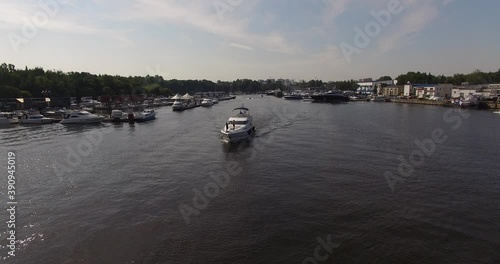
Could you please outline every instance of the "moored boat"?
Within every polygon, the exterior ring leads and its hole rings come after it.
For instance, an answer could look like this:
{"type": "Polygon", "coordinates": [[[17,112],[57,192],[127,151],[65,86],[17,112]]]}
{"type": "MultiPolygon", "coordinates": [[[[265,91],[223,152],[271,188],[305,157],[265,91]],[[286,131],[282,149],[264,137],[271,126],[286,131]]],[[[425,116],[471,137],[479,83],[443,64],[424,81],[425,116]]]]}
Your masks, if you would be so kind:
{"type": "Polygon", "coordinates": [[[372,101],[375,102],[391,102],[391,99],[389,97],[383,96],[377,96],[373,98],[372,101]]]}
{"type": "Polygon", "coordinates": [[[194,97],[186,93],[183,97],[178,94],[171,99],[175,100],[172,106],[172,110],[175,111],[181,111],[193,108],[200,106],[197,102],[194,97]]]}
{"type": "Polygon", "coordinates": [[[310,95],[313,100],[313,102],[320,102],[331,103],[348,102],[350,101],[349,97],[344,95],[345,94],[330,92],[324,94],[310,95]]]}
{"type": "Polygon", "coordinates": [[[283,98],[286,100],[301,100],[304,98],[299,94],[288,94],[290,95],[285,95],[283,98]]]}
{"type": "Polygon", "coordinates": [[[156,117],[156,113],[154,110],[150,109],[145,109],[142,113],[138,114],[136,118],[135,119],[136,122],[144,122],[154,120],[156,117]]]}
{"type": "Polygon", "coordinates": [[[204,107],[209,107],[213,105],[214,104],[212,100],[213,99],[206,98],[201,102],[201,106],[204,107]]]}
{"type": "Polygon", "coordinates": [[[36,125],[46,124],[50,124],[52,123],[54,119],[50,118],[48,118],[38,113],[24,113],[20,121],[21,124],[36,125]]]}
{"type": "Polygon", "coordinates": [[[59,124],[92,124],[101,123],[104,119],[104,117],[94,114],[92,114],[86,111],[76,111],[69,113],[65,113],[62,120],[59,124]]]}
{"type": "Polygon", "coordinates": [[[118,109],[114,109],[113,111],[112,109],[111,115],[110,117],[112,122],[124,122],[128,121],[128,114],[124,112],[123,111],[118,109]]]}
{"type": "Polygon", "coordinates": [[[0,112],[0,125],[5,125],[18,124],[19,122],[19,120],[15,114],[7,112],[0,112]]]}

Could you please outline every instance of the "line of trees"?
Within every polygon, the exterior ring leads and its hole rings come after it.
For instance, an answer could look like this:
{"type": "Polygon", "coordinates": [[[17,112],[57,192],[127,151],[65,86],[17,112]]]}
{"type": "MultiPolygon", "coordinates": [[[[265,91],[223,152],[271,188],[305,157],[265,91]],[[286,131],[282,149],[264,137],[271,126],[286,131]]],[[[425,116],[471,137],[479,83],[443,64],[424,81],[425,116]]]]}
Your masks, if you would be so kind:
{"type": "Polygon", "coordinates": [[[467,74],[455,74],[452,76],[447,76],[441,75],[435,76],[430,73],[422,72],[409,72],[405,74],[399,75],[396,79],[398,82],[398,84],[405,84],[409,82],[414,84],[418,83],[425,84],[430,84],[447,83],[456,85],[460,85],[465,82],[466,82],[472,85],[492,83],[500,83],[500,69],[495,72],[483,72],[480,70],[476,70],[471,73],[467,74]]]}
{"type": "MultiPolygon", "coordinates": [[[[64,72],[56,70],[45,70],[40,67],[20,69],[16,69],[14,65],[3,63],[0,67],[0,98],[33,97],[72,97],[110,95],[129,95],[148,94],[169,96],[178,93],[187,93],[215,91],[255,93],[279,89],[287,91],[285,84],[279,81],[268,80],[262,83],[258,81],[247,79],[240,79],[233,81],[220,81],[214,82],[207,80],[165,80],[160,76],[125,76],[98,75],[85,72],[64,72]]],[[[462,82],[469,82],[469,84],[475,84],[500,82],[500,69],[496,72],[483,72],[477,70],[469,74],[457,74],[447,77],[443,75],[435,76],[430,73],[410,72],[400,75],[396,78],[399,84],[412,83],[452,83],[459,86],[462,82]]],[[[356,90],[358,86],[355,80],[324,82],[320,80],[312,80],[299,82],[296,87],[301,90],[310,87],[324,87],[329,89],[346,90],[356,90]]],[[[378,80],[391,80],[391,76],[383,76],[378,80]]]]}
{"type": "MultiPolygon", "coordinates": [[[[263,92],[267,90],[288,90],[282,81],[267,80],[263,82],[247,79],[240,79],[233,81],[220,81],[214,82],[207,80],[164,80],[162,76],[125,76],[98,75],[85,72],[64,72],[57,70],[45,70],[41,67],[18,69],[12,64],[2,63],[0,67],[0,98],[35,97],[73,97],[109,95],[129,95],[148,94],[169,96],[178,93],[188,93],[215,91],[254,93],[263,92]]],[[[354,80],[324,83],[321,79],[300,82],[297,87],[303,89],[310,87],[325,87],[343,90],[353,90],[357,88],[354,80]]]]}

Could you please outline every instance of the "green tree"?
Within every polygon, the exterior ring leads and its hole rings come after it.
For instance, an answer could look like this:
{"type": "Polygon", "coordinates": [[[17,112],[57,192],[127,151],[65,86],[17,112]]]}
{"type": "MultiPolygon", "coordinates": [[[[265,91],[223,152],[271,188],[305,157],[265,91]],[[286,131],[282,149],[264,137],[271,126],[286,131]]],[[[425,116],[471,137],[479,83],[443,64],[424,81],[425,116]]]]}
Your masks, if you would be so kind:
{"type": "Polygon", "coordinates": [[[10,86],[3,86],[1,87],[0,88],[0,98],[12,98],[21,97],[22,95],[21,91],[18,88],[10,86]]]}
{"type": "Polygon", "coordinates": [[[380,81],[389,81],[393,79],[389,76],[383,76],[378,79],[380,81]]]}

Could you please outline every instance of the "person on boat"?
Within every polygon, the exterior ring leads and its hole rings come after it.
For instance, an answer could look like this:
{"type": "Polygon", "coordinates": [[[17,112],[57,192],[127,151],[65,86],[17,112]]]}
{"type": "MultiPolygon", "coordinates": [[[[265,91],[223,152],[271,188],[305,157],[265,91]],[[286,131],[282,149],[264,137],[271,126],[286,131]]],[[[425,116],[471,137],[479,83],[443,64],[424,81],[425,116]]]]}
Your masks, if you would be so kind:
{"type": "Polygon", "coordinates": [[[235,130],[235,120],[232,120],[233,130],[235,130]]]}
{"type": "Polygon", "coordinates": [[[226,124],[226,131],[229,130],[227,121],[226,124]]]}

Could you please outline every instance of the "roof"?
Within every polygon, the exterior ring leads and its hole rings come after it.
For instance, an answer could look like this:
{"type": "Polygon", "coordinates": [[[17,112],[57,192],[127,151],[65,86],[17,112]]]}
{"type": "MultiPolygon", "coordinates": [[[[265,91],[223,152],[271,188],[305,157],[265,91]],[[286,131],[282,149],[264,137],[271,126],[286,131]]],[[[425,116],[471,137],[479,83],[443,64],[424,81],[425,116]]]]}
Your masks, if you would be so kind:
{"type": "Polygon", "coordinates": [[[240,108],[236,108],[232,111],[241,110],[249,111],[249,109],[244,107],[243,107],[238,107],[240,108]]]}
{"type": "Polygon", "coordinates": [[[177,100],[182,99],[182,96],[179,94],[177,94],[172,98],[171,99],[177,100]]]}
{"type": "Polygon", "coordinates": [[[193,95],[192,97],[189,93],[187,93],[183,96],[181,97],[184,99],[193,99],[193,95]]]}

